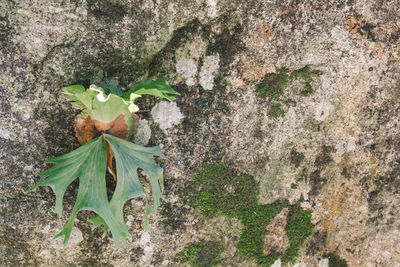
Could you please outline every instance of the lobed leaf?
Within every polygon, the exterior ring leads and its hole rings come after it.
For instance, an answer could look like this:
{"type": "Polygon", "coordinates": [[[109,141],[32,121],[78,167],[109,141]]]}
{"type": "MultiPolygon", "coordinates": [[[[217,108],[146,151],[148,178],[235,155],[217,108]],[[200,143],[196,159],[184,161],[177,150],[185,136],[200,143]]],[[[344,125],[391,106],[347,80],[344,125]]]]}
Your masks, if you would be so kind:
{"type": "MultiPolygon", "coordinates": [[[[123,212],[124,205],[128,200],[145,194],[144,190],[139,180],[138,173],[138,168],[142,169],[149,179],[152,191],[153,207],[147,204],[145,214],[145,229],[147,229],[147,218],[150,213],[155,214],[160,204],[160,199],[164,199],[161,192],[163,185],[163,170],[153,159],[154,156],[164,157],[159,147],[144,147],[113,136],[105,134],[104,136],[106,141],[110,144],[115,156],[117,172],[117,183],[116,188],[110,203],[113,213],[120,223],[124,223],[123,212]]],[[[104,219],[100,217],[96,217],[88,221],[93,222],[93,229],[103,224],[104,226],[104,234],[107,232],[109,227],[104,219]]]]}
{"type": "Polygon", "coordinates": [[[55,212],[61,217],[63,197],[68,187],[75,179],[79,177],[79,187],[76,201],[70,216],[62,231],[54,237],[64,236],[64,246],[66,246],[70,237],[75,217],[80,210],[90,210],[100,215],[88,221],[93,224],[92,229],[104,224],[104,236],[110,229],[116,247],[120,247],[120,241],[125,246],[126,238],[131,237],[123,219],[123,206],[130,199],[145,195],[143,187],[139,180],[138,169],[142,169],[149,179],[152,191],[153,207],[147,204],[145,214],[145,229],[147,229],[147,219],[148,215],[156,212],[160,204],[160,199],[164,199],[161,192],[163,185],[163,169],[154,161],[153,156],[164,157],[159,147],[143,147],[110,135],[105,134],[100,137],[90,141],[77,149],[64,155],[46,160],[46,163],[54,163],[55,165],[39,174],[40,181],[26,192],[34,190],[40,186],[50,186],[56,195],[55,212]],[[117,172],[117,185],[114,193],[110,201],[108,201],[105,178],[107,159],[105,141],[111,146],[115,156],[117,172]]]}
{"type": "Polygon", "coordinates": [[[149,78],[145,78],[140,81],[134,84],[128,91],[124,93],[124,98],[125,100],[129,100],[131,93],[134,93],[140,95],[151,95],[159,97],[164,98],[170,101],[174,101],[175,97],[169,95],[180,95],[179,93],[174,90],[167,84],[166,85],[167,78],[161,78],[157,79],[154,81],[149,78]]]}
{"type": "Polygon", "coordinates": [[[56,199],[55,212],[61,216],[62,210],[62,203],[64,194],[70,184],[77,178],[79,178],[79,188],[76,201],[70,216],[62,231],[54,237],[64,236],[64,246],[66,246],[70,237],[75,217],[80,210],[91,210],[98,214],[105,222],[111,231],[116,247],[120,247],[120,241],[125,245],[125,241],[130,235],[126,226],[116,217],[108,200],[106,189],[105,175],[106,169],[106,150],[103,136],[102,136],[91,141],[71,152],[64,155],[47,160],[46,163],[56,163],[53,167],[39,173],[40,179],[36,185],[26,192],[30,192],[40,186],[50,186],[56,195],[56,199]]]}

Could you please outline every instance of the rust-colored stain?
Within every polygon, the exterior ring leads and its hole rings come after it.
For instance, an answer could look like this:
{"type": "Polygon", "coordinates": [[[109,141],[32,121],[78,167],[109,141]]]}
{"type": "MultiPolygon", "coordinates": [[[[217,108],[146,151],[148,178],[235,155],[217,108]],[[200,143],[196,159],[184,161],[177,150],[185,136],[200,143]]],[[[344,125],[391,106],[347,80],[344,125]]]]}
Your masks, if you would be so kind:
{"type": "Polygon", "coordinates": [[[262,28],[261,31],[261,36],[264,40],[268,40],[271,34],[271,28],[268,26],[266,26],[262,28]]]}
{"type": "MultiPolygon", "coordinates": [[[[106,133],[125,140],[133,134],[136,134],[139,118],[136,114],[132,114],[134,121],[134,131],[130,133],[125,118],[125,114],[121,114],[114,120],[110,122],[106,123],[97,120],[93,120],[89,114],[83,122],[78,114],[75,119],[75,125],[74,127],[76,136],[80,144],[82,145],[98,137],[103,133],[106,133]]],[[[111,173],[116,181],[116,175],[113,169],[112,160],[113,162],[114,153],[111,148],[110,144],[105,140],[104,141],[106,146],[107,158],[107,170],[111,173]]]]}
{"type": "Polygon", "coordinates": [[[82,145],[95,138],[99,137],[102,133],[106,133],[117,137],[125,140],[133,134],[136,134],[139,118],[136,114],[132,114],[134,121],[134,131],[130,133],[125,118],[125,114],[120,114],[116,119],[110,122],[106,123],[97,120],[93,120],[90,115],[85,118],[85,120],[81,121],[78,114],[75,120],[75,133],[78,140],[82,145]]]}
{"type": "Polygon", "coordinates": [[[351,16],[349,20],[347,26],[346,24],[345,29],[349,32],[353,34],[356,34],[359,30],[361,27],[361,25],[362,21],[356,17],[355,16],[351,16]]]}
{"type": "Polygon", "coordinates": [[[356,35],[357,34],[366,38],[373,41],[376,39],[375,35],[375,31],[376,25],[375,25],[364,20],[361,16],[357,15],[352,15],[348,20],[345,26],[344,25],[345,30],[352,34],[356,35]]]}

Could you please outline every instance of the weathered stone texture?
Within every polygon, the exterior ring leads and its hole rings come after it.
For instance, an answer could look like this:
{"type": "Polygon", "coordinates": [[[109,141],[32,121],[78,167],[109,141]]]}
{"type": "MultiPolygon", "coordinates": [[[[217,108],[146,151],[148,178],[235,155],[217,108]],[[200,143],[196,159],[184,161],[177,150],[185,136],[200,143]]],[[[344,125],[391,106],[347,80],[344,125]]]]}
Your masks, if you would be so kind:
{"type": "MultiPolygon", "coordinates": [[[[400,89],[400,2],[396,0],[279,1],[257,0],[168,0],[163,1],[137,0],[65,0],[0,0],[0,266],[115,266],[176,265],[175,256],[187,243],[206,238],[217,239],[225,243],[222,266],[251,266],[255,263],[238,254],[235,247],[241,224],[226,218],[206,221],[188,207],[183,193],[193,174],[205,163],[223,162],[243,172],[253,175],[260,183],[260,203],[269,204],[279,199],[286,199],[312,211],[316,232],[307,242],[297,262],[315,267],[329,252],[346,261],[351,266],[394,266],[400,262],[400,89]],[[52,240],[53,235],[61,229],[73,205],[79,183],[74,183],[65,198],[65,211],[61,219],[52,212],[55,196],[48,187],[29,194],[23,192],[37,182],[36,173],[46,168],[43,163],[46,158],[66,153],[79,146],[73,132],[74,110],[60,93],[60,86],[76,83],[88,85],[92,77],[101,70],[117,80],[125,88],[142,77],[168,77],[170,85],[181,94],[176,101],[180,118],[164,131],[148,112],[141,113],[141,119],[146,119],[151,129],[150,145],[161,144],[168,160],[160,161],[165,170],[165,194],[170,203],[164,203],[159,214],[151,218],[149,233],[142,233],[144,199],[137,199],[126,204],[126,220],[133,236],[126,249],[116,250],[109,235],[102,240],[100,230],[91,232],[88,220],[93,214],[84,211],[78,215],[69,249],[62,249],[60,240],[52,240]],[[315,93],[307,97],[299,96],[300,80],[288,83],[280,100],[285,114],[282,119],[265,115],[274,102],[270,99],[263,99],[255,93],[255,85],[268,73],[273,73],[282,68],[297,70],[306,66],[323,73],[310,83],[315,93]]],[[[157,101],[146,99],[138,101],[141,109],[150,110],[157,101]]]]}

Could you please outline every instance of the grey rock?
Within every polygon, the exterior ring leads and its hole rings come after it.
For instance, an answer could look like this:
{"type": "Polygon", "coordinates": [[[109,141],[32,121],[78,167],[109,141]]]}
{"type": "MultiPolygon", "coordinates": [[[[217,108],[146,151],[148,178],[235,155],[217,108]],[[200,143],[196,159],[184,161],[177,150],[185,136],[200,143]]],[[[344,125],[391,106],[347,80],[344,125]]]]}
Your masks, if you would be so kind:
{"type": "Polygon", "coordinates": [[[137,133],[135,136],[135,143],[140,144],[146,146],[148,143],[151,137],[151,129],[149,125],[147,120],[139,120],[139,124],[137,133]]]}
{"type": "Polygon", "coordinates": [[[186,244],[207,237],[220,238],[227,249],[221,266],[252,266],[254,262],[238,254],[235,245],[241,233],[240,222],[232,223],[229,218],[214,218],[215,222],[202,219],[188,206],[183,194],[198,169],[206,162],[223,162],[256,178],[260,186],[260,203],[268,204],[282,198],[311,210],[316,234],[308,239],[297,260],[300,265],[317,266],[326,253],[333,253],[352,266],[393,266],[400,262],[400,197],[398,193],[400,188],[400,124],[399,1],[280,1],[198,0],[182,1],[35,0],[31,1],[0,0],[0,266],[141,266],[144,262],[159,266],[168,261],[170,266],[176,265],[175,256],[186,244]],[[129,226],[132,237],[124,250],[115,249],[110,235],[102,238],[102,230],[91,231],[87,220],[95,215],[90,212],[80,212],[75,224],[77,236],[73,245],[64,249],[52,238],[63,225],[72,208],[79,183],[73,183],[65,196],[63,217],[59,219],[53,212],[55,197],[50,188],[41,188],[29,194],[23,193],[38,181],[37,173],[46,169],[44,159],[63,154],[79,147],[73,131],[75,112],[60,92],[62,86],[73,84],[87,84],[101,69],[125,88],[143,77],[168,77],[171,86],[181,92],[176,103],[161,102],[154,107],[154,122],[167,132],[153,127],[152,140],[162,145],[167,159],[162,162],[165,175],[165,194],[170,204],[163,202],[160,214],[150,217],[151,250],[140,244],[143,228],[144,199],[138,198],[125,204],[125,213],[134,217],[129,226]],[[265,75],[275,73],[282,68],[297,70],[306,66],[323,72],[310,83],[315,93],[305,98],[298,93],[304,86],[301,79],[289,82],[279,100],[285,113],[283,119],[265,116],[274,101],[257,95],[255,88],[265,75]],[[219,60],[217,69],[208,64],[212,56],[218,56],[219,60]],[[292,158],[302,154],[302,161],[292,158]]]}

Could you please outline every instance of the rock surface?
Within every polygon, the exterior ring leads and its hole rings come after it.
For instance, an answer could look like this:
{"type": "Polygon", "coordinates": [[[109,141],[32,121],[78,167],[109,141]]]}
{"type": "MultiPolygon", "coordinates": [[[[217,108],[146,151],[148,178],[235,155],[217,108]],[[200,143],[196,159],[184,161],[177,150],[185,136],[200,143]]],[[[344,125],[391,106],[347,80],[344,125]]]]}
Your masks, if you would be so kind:
{"type": "MultiPolygon", "coordinates": [[[[347,262],[348,266],[394,266],[400,262],[400,90],[400,12],[400,2],[396,0],[280,1],[258,0],[241,1],[237,0],[177,0],[171,1],[123,0],[34,0],[30,1],[0,0],[0,266],[177,266],[176,255],[186,244],[208,238],[218,239],[226,246],[221,266],[253,266],[254,262],[236,253],[235,247],[241,226],[226,217],[210,221],[202,218],[188,206],[183,193],[197,171],[206,163],[223,162],[242,172],[253,175],[260,184],[260,203],[269,204],[282,198],[312,211],[315,234],[308,239],[297,260],[297,266],[326,266],[326,255],[332,255],[347,262]],[[125,214],[132,237],[126,249],[116,250],[110,236],[102,238],[102,230],[91,231],[87,219],[94,216],[89,212],[79,212],[69,248],[61,248],[61,240],[51,239],[62,227],[72,208],[79,183],[73,183],[64,200],[64,215],[59,219],[53,212],[55,198],[50,188],[41,188],[28,195],[23,192],[38,181],[37,173],[45,169],[44,159],[71,151],[79,146],[73,131],[74,111],[60,92],[61,86],[79,83],[87,85],[100,70],[117,79],[124,88],[143,77],[168,77],[171,86],[181,94],[176,101],[182,115],[177,122],[165,127],[146,113],[140,115],[148,120],[151,131],[150,145],[161,144],[168,159],[161,162],[165,175],[165,196],[169,202],[164,202],[157,216],[150,217],[148,234],[143,229],[144,199],[138,198],[125,205],[125,214]],[[275,74],[279,69],[286,68],[292,72],[308,66],[323,73],[309,83],[315,92],[306,97],[298,93],[304,85],[299,78],[288,83],[279,99],[285,117],[266,116],[267,111],[277,102],[273,99],[260,97],[255,91],[256,85],[268,74],[275,74]]],[[[150,110],[155,103],[141,101],[141,109],[150,110]]]]}

